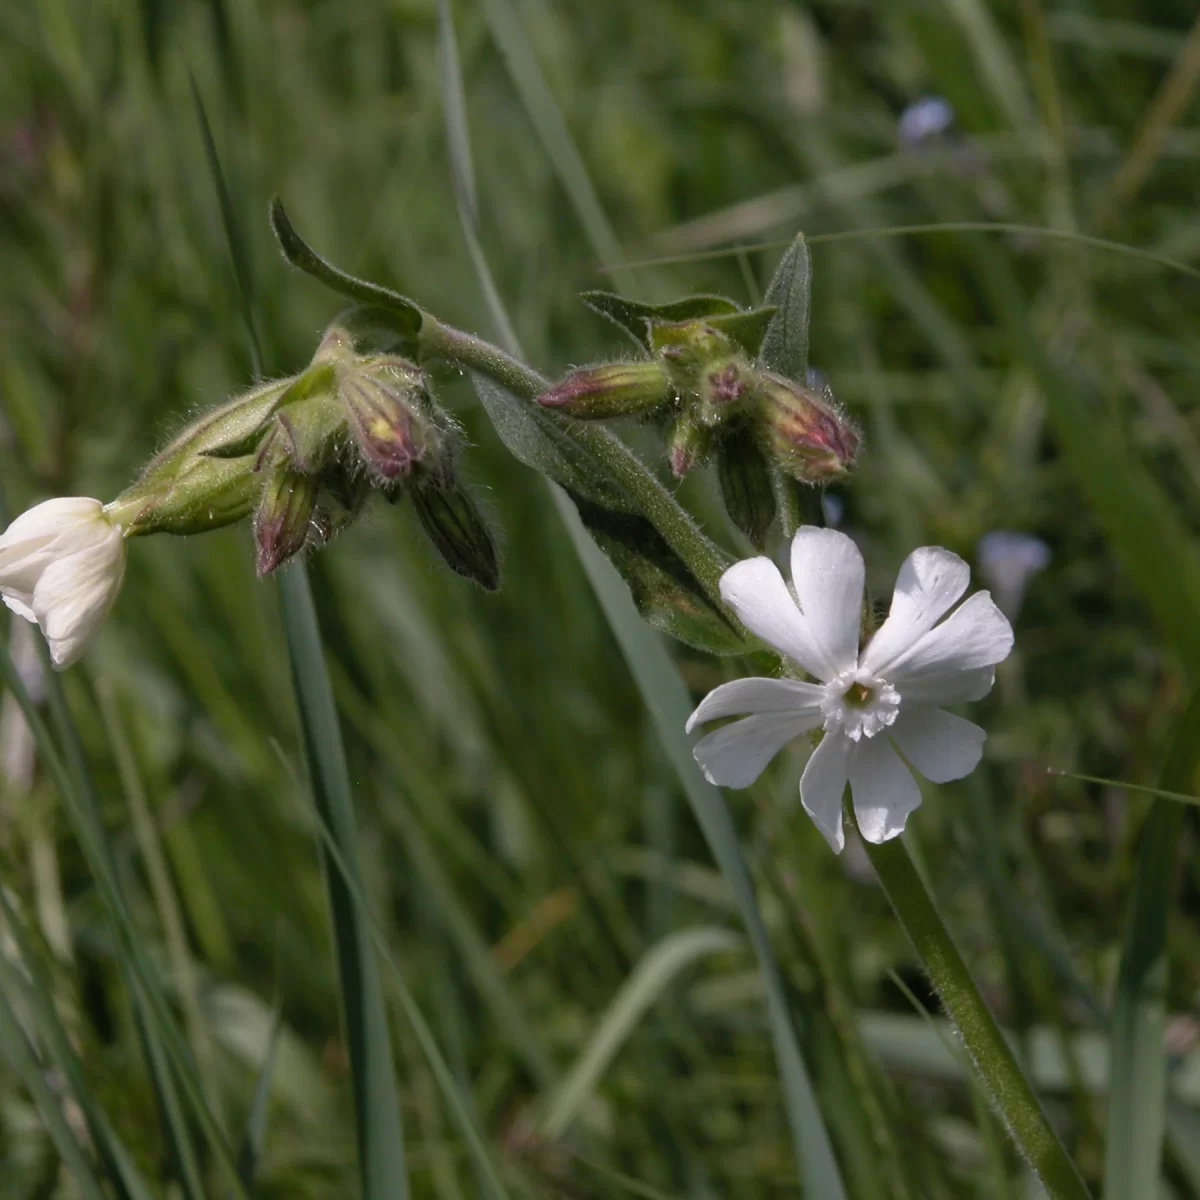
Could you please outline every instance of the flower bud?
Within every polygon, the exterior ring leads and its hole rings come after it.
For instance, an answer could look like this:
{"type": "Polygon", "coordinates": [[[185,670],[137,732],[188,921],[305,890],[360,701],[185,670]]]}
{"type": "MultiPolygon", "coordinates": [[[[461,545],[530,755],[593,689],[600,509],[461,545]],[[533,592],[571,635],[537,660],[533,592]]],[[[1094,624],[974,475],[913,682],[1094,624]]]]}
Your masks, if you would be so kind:
{"type": "Polygon", "coordinates": [[[661,363],[650,361],[609,363],[580,369],[570,373],[554,386],[537,397],[538,403],[549,408],[554,408],[580,418],[607,418],[651,412],[672,401],[672,391],[668,374],[661,363]]]}
{"type": "Polygon", "coordinates": [[[685,414],[675,421],[668,435],[668,460],[672,472],[677,478],[681,478],[706,457],[711,449],[712,441],[711,431],[699,425],[689,416],[685,414]]]}
{"type": "Polygon", "coordinates": [[[235,458],[213,458],[200,454],[173,466],[173,474],[162,472],[151,473],[118,497],[109,507],[127,525],[130,536],[160,533],[187,535],[209,531],[240,521],[251,512],[261,487],[254,455],[235,458]]]}
{"type": "Polygon", "coordinates": [[[475,582],[489,591],[497,590],[501,580],[496,546],[491,532],[474,502],[466,491],[455,482],[441,484],[423,483],[412,488],[413,502],[422,526],[449,567],[457,573],[475,582]]]}
{"type": "Polygon", "coordinates": [[[310,526],[317,500],[317,485],[311,476],[285,466],[271,471],[267,478],[254,521],[257,572],[260,577],[269,574],[302,550],[309,536],[310,526]]]}
{"type": "Polygon", "coordinates": [[[698,381],[698,402],[695,408],[697,418],[701,424],[712,427],[720,424],[744,408],[743,403],[752,393],[755,376],[748,362],[740,355],[728,359],[716,361],[706,366],[698,381]]]}
{"type": "Polygon", "coordinates": [[[837,407],[827,387],[819,397],[816,392],[777,375],[766,373],[761,375],[755,427],[761,449],[766,456],[788,474],[804,483],[824,483],[845,475],[853,465],[859,446],[859,434],[837,407]]]}
{"type": "Polygon", "coordinates": [[[428,415],[428,398],[423,374],[414,364],[395,356],[377,356],[340,365],[338,373],[338,392],[348,415],[350,432],[368,473],[382,484],[390,484],[411,474],[415,466],[435,456],[442,449],[442,434],[428,415]]]}
{"type": "Polygon", "coordinates": [[[694,372],[717,360],[730,357],[737,348],[732,339],[702,319],[694,319],[678,322],[650,322],[650,335],[653,352],[674,371],[694,372]]]}
{"type": "Polygon", "coordinates": [[[759,550],[764,548],[767,532],[776,512],[776,499],[768,467],[749,430],[740,429],[725,441],[721,448],[718,466],[719,481],[726,508],[733,521],[759,550]]]}

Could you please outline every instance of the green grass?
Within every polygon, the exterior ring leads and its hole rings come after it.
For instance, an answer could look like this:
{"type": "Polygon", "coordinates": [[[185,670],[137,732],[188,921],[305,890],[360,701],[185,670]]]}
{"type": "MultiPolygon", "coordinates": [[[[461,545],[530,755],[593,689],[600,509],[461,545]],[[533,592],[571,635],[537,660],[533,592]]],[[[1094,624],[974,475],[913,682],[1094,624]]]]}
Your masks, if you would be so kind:
{"type": "MultiPolygon", "coordinates": [[[[996,527],[1036,532],[1053,549],[1017,620],[1017,650],[978,717],[991,731],[985,765],[967,782],[929,789],[914,836],[942,914],[1094,1195],[1200,1197],[1192,1136],[1200,1103],[1192,1018],[1200,975],[1195,813],[1043,768],[1197,794],[1195,722],[1185,717],[1200,661],[1197,136],[1187,7],[1169,4],[779,3],[492,0],[451,4],[456,62],[436,3],[44,0],[0,15],[0,323],[0,502],[8,515],[52,493],[112,497],[188,417],[270,373],[299,371],[343,301],[281,260],[266,218],[274,194],[321,254],[462,328],[517,345],[544,376],[628,353],[630,343],[576,299],[594,288],[661,303],[700,290],[760,303],[784,248],[803,230],[813,270],[807,351],[866,434],[861,466],[838,494],[880,602],[913,545],[941,543],[973,560],[978,536],[996,527]],[[899,108],[926,91],[954,101],[962,142],[906,152],[894,140],[899,108]]],[[[0,1197],[353,1196],[376,1164],[372,1195],[457,1196],[771,1196],[939,1197],[1022,1195],[1024,1167],[920,1008],[941,1020],[904,935],[853,849],[838,861],[795,806],[795,757],[752,792],[716,794],[692,770],[681,728],[690,699],[741,669],[651,632],[568,505],[506,449],[502,402],[446,370],[438,394],[468,431],[463,476],[503,540],[503,589],[493,597],[450,573],[430,550],[410,505],[380,505],[326,550],[278,587],[255,581],[249,531],[133,542],[123,595],[93,651],[47,693],[16,638],[26,691],[0,653],[0,1197]]],[[[723,552],[745,552],[707,472],[675,492],[723,552]]],[[[657,468],[660,443],[636,427],[620,431],[657,468]]]]}

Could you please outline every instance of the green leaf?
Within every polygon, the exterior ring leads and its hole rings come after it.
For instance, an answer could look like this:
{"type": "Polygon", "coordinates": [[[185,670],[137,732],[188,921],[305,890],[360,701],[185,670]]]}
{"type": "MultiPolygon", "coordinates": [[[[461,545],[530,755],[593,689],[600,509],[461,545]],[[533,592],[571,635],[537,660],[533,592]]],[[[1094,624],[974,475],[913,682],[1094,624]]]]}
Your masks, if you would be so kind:
{"type": "MultiPolygon", "coordinates": [[[[331,913],[354,1098],[360,1170],[366,1200],[407,1197],[408,1187],[402,1125],[385,1001],[371,945],[371,935],[346,878],[328,863],[323,843],[327,893],[331,913]]],[[[354,889],[361,885],[356,825],[340,727],[330,687],[316,614],[305,568],[296,564],[280,576],[280,602],[306,763],[316,811],[338,851],[354,889]]]]}
{"type": "Polygon", "coordinates": [[[715,608],[685,566],[649,521],[640,516],[615,513],[572,495],[580,516],[587,529],[626,583],[639,613],[646,621],[688,645],[719,655],[743,655],[751,651],[740,630],[715,608]]]}
{"type": "MultiPolygon", "coordinates": [[[[580,444],[570,419],[523,400],[486,376],[473,372],[471,377],[477,394],[498,435],[511,454],[524,464],[542,473],[571,492],[603,508],[626,513],[636,513],[636,507],[631,499],[603,470],[593,454],[580,444]]],[[[593,431],[607,433],[592,426],[593,431]]]]}
{"type": "Polygon", "coordinates": [[[552,1098],[542,1122],[542,1130],[547,1137],[557,1140],[565,1133],[597,1086],[604,1072],[647,1011],[667,990],[682,971],[701,958],[714,954],[727,953],[745,945],[740,936],[726,929],[705,927],[679,930],[668,935],[648,950],[622,985],[593,1031],[584,1050],[552,1098]]]}
{"type": "Polygon", "coordinates": [[[416,304],[391,289],[351,276],[322,257],[303,240],[292,224],[280,198],[276,197],[271,201],[269,217],[272,229],[287,260],[334,291],[366,305],[385,310],[394,317],[388,326],[414,340],[419,333],[424,319],[422,311],[416,304]]]}
{"type": "Polygon", "coordinates": [[[764,303],[778,308],[768,326],[759,351],[760,362],[769,369],[802,384],[807,377],[811,275],[811,264],[807,245],[802,234],[798,234],[782,257],[765,295],[764,303]]]}
{"type": "Polygon", "coordinates": [[[728,298],[717,295],[697,295],[660,305],[645,304],[607,291],[589,291],[581,294],[581,299],[592,310],[619,326],[644,350],[651,351],[648,321],[675,322],[719,315],[741,314],[740,306],[728,298]]]}
{"type": "Polygon", "coordinates": [[[772,305],[732,314],[714,316],[707,319],[708,324],[726,334],[736,342],[752,357],[758,356],[766,334],[779,309],[772,305]]]}
{"type": "MultiPolygon", "coordinates": [[[[1162,796],[1152,803],[1139,839],[1132,891],[1110,1024],[1110,1096],[1106,1142],[1104,1190],[1105,1200],[1126,1200],[1158,1194],[1167,1098],[1165,1036],[1168,975],[1167,933],[1185,806],[1162,796]]],[[[1178,722],[1172,748],[1161,776],[1161,789],[1172,793],[1195,792],[1200,761],[1200,694],[1198,690],[1178,722]]]]}

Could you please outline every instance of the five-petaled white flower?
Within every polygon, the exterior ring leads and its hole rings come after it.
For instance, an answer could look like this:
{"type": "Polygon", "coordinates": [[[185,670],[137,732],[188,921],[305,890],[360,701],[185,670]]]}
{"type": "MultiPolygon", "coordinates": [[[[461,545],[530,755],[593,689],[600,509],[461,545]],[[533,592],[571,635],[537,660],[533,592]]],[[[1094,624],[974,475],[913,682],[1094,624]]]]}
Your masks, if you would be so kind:
{"type": "Polygon", "coordinates": [[[986,735],[981,728],[939,707],[983,698],[992,687],[995,667],[1012,650],[1012,627],[985,591],[974,594],[947,617],[968,586],[969,568],[961,558],[937,546],[914,550],[900,569],[888,618],[861,651],[859,646],[864,587],[864,560],[851,538],[837,531],[804,526],[796,534],[791,547],[792,590],[770,558],[760,557],[736,563],[720,578],[721,595],[749,630],[820,682],[811,683],[785,678],[747,678],[719,686],[701,702],[686,726],[730,716],[743,717],[705,736],[694,747],[694,755],[710,782],[734,788],[749,786],[788,742],[821,726],[826,733],[808,761],[800,786],[802,804],[836,852],[843,848],[842,796],[849,781],[857,824],[864,838],[877,844],[898,835],[921,799],[917,783],[900,755],[926,778],[939,783],[964,777],[978,765],[986,735]]]}
{"type": "Polygon", "coordinates": [[[17,517],[0,538],[0,599],[19,616],[38,624],[48,642],[54,666],[60,670],[74,664],[112,606],[119,591],[125,568],[124,537],[122,527],[110,519],[100,501],[88,498],[66,497],[45,501],[17,517]]]}

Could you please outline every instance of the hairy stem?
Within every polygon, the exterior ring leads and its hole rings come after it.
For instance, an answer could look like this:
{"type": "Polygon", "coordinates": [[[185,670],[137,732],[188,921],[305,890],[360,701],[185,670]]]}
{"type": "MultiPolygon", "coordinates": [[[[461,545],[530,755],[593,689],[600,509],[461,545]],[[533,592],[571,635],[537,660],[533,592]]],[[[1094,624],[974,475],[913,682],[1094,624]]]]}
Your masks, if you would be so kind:
{"type": "Polygon", "coordinates": [[[1047,1118],[969,972],[900,838],[879,845],[863,842],[891,904],[916,949],[978,1075],[1017,1146],[1037,1174],[1052,1200],[1087,1200],[1089,1192],[1047,1118]]]}
{"type": "MultiPolygon", "coordinates": [[[[607,428],[562,417],[571,437],[600,463],[612,479],[621,486],[677,554],[717,605],[724,607],[719,594],[719,578],[732,560],[704,535],[688,513],[629,447],[607,428]]],[[[484,375],[520,398],[531,402],[550,386],[548,379],[489,342],[444,324],[425,313],[420,335],[422,358],[437,357],[484,375]]]]}

